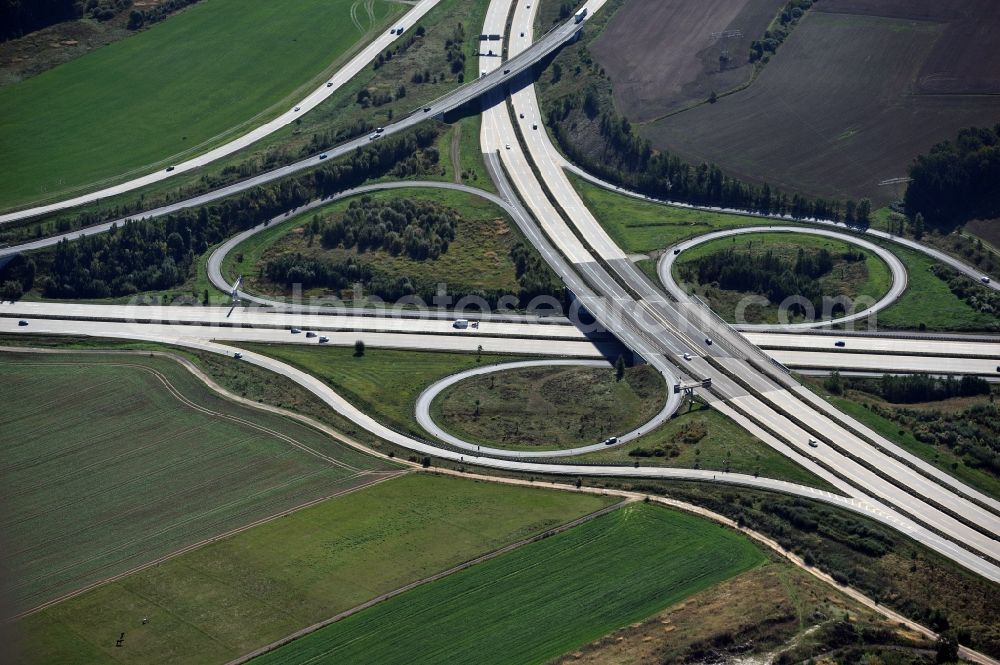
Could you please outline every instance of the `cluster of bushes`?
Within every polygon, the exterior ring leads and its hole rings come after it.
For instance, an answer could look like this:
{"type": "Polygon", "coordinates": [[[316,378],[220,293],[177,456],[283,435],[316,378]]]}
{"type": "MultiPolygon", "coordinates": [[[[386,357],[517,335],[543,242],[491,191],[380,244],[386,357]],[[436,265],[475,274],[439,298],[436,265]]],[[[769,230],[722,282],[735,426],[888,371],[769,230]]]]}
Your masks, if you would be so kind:
{"type": "Polygon", "coordinates": [[[967,128],[960,131],[954,141],[947,141],[934,145],[928,154],[919,156],[910,167],[909,174],[912,179],[907,188],[904,201],[906,213],[913,219],[919,212],[930,226],[947,231],[966,221],[977,218],[988,219],[1000,216],[1000,155],[1000,124],[991,128],[967,128]]]}
{"type": "MultiPolygon", "coordinates": [[[[192,273],[195,258],[209,247],[234,233],[308,202],[361,184],[367,180],[391,174],[401,178],[427,158],[419,154],[431,148],[437,136],[436,127],[419,127],[405,136],[387,139],[368,146],[335,163],[245,192],[241,195],[155,220],[128,222],[108,233],[89,236],[73,242],[65,241],[36,257],[39,267],[38,286],[46,296],[66,298],[98,298],[127,295],[141,291],[170,288],[185,282],[192,273]]],[[[0,270],[0,285],[12,279],[9,265],[0,270]]]]}
{"type": "Polygon", "coordinates": [[[873,404],[872,411],[891,420],[910,431],[917,440],[933,446],[944,446],[962,459],[967,466],[981,470],[995,476],[1000,475],[1000,410],[995,403],[978,404],[966,409],[950,413],[937,410],[899,409],[885,409],[873,404]]]}
{"type": "MultiPolygon", "coordinates": [[[[64,21],[87,17],[102,21],[108,21],[133,5],[131,0],[0,0],[0,40],[6,41],[55,24],[64,21]]],[[[167,4],[183,0],[167,0],[167,4]]]]}
{"type": "Polygon", "coordinates": [[[190,273],[197,255],[206,251],[209,245],[221,239],[215,235],[221,225],[201,224],[189,215],[177,215],[160,224],[140,222],[126,224],[105,234],[88,236],[72,242],[64,240],[57,245],[46,275],[39,277],[38,288],[48,297],[71,298],[101,298],[132,294],[142,291],[167,289],[184,282],[190,273]]]}
{"type": "Polygon", "coordinates": [[[323,245],[328,248],[339,247],[349,248],[356,247],[359,252],[381,249],[394,256],[404,254],[413,260],[436,259],[446,252],[449,244],[455,238],[455,227],[460,218],[456,211],[425,201],[413,201],[401,198],[388,201],[374,201],[369,197],[364,197],[359,201],[352,201],[342,217],[331,220],[319,229],[323,245]]]}
{"type": "Polygon", "coordinates": [[[515,272],[519,285],[518,299],[522,308],[535,297],[548,296],[554,297],[562,303],[565,308],[568,304],[565,299],[565,291],[561,282],[555,274],[536,251],[530,246],[519,241],[510,249],[510,255],[515,267],[515,272]]]}
{"type": "MultiPolygon", "coordinates": [[[[164,0],[157,5],[140,10],[135,9],[130,12],[128,25],[128,29],[132,30],[136,30],[160,21],[177,11],[198,2],[200,0],[164,0]]],[[[128,4],[131,5],[131,0],[128,0],[128,4]]]]}
{"type": "Polygon", "coordinates": [[[22,295],[33,287],[37,270],[35,261],[19,254],[14,256],[5,264],[0,272],[1,277],[0,282],[0,300],[7,300],[11,301],[18,300],[22,295]]]}
{"type": "Polygon", "coordinates": [[[872,381],[866,391],[870,392],[874,389],[875,393],[887,401],[898,404],[907,403],[916,403],[941,400],[957,397],[964,397],[990,394],[990,384],[983,378],[972,376],[963,376],[960,380],[953,377],[943,378],[931,377],[924,374],[894,376],[887,374],[876,382],[872,381]]]}
{"type": "Polygon", "coordinates": [[[632,457],[644,458],[655,457],[678,457],[680,454],[680,449],[675,445],[669,445],[667,446],[659,446],[652,448],[637,447],[629,451],[628,455],[632,457]]]}
{"type": "Polygon", "coordinates": [[[986,288],[974,282],[951,268],[941,264],[936,264],[931,267],[931,271],[938,277],[947,283],[950,290],[954,295],[978,311],[1000,318],[1000,292],[986,288]]]}
{"type": "Polygon", "coordinates": [[[466,56],[464,50],[464,45],[466,37],[464,27],[460,22],[454,30],[452,35],[445,43],[446,59],[450,64],[451,73],[460,75],[460,82],[464,81],[464,72],[466,56]]]}
{"type": "MultiPolygon", "coordinates": [[[[794,263],[781,258],[770,251],[758,254],[751,254],[728,249],[712,253],[692,263],[682,264],[679,268],[680,276],[686,280],[696,280],[701,284],[717,283],[722,290],[747,291],[763,294],[772,302],[777,303],[789,296],[801,296],[809,300],[818,311],[822,308],[823,291],[818,280],[833,271],[835,256],[824,247],[817,252],[806,252],[801,247],[794,263]]],[[[848,262],[864,261],[866,256],[862,252],[851,250],[837,256],[848,262]]]]}
{"type": "Polygon", "coordinates": [[[263,268],[263,273],[266,278],[275,283],[290,284],[300,284],[306,289],[317,287],[322,287],[339,291],[350,288],[357,284],[364,284],[371,293],[387,300],[396,300],[402,297],[415,295],[416,289],[408,277],[392,278],[376,273],[370,266],[353,256],[342,258],[318,257],[308,257],[298,253],[287,253],[267,262],[263,268]]]}
{"type": "MultiPolygon", "coordinates": [[[[426,202],[413,202],[402,199],[376,203],[366,197],[350,206],[342,219],[337,219],[324,225],[315,218],[307,232],[311,235],[319,235],[324,246],[364,251],[379,250],[395,255],[404,255],[414,260],[435,260],[448,250],[449,243],[454,239],[459,216],[455,211],[426,202]]],[[[305,288],[321,287],[339,292],[361,283],[371,295],[394,302],[404,297],[416,297],[428,303],[432,302],[438,287],[436,281],[415,279],[407,276],[388,276],[358,257],[305,256],[301,253],[287,253],[269,260],[262,269],[263,275],[271,282],[285,285],[300,284],[305,288]]],[[[510,252],[519,286],[517,294],[502,289],[457,291],[453,289],[448,293],[456,300],[466,296],[479,296],[493,308],[505,296],[515,296],[519,307],[525,307],[535,296],[550,296],[563,301],[563,286],[537,253],[520,241],[512,246],[510,252]]]]}
{"type": "Polygon", "coordinates": [[[386,91],[378,91],[372,92],[369,88],[364,88],[358,92],[355,102],[363,108],[374,107],[379,107],[392,102],[397,99],[401,99],[405,97],[407,93],[405,85],[399,85],[394,93],[386,91]]]}
{"type": "Polygon", "coordinates": [[[423,38],[426,29],[422,26],[418,26],[413,32],[409,33],[408,37],[402,40],[396,40],[391,47],[378,55],[373,63],[373,67],[376,71],[394,58],[404,54],[415,44],[418,38],[423,38]]]}
{"type": "Polygon", "coordinates": [[[752,63],[762,59],[766,61],[765,54],[773,54],[786,38],[800,18],[813,5],[813,0],[790,0],[783,8],[777,19],[777,25],[765,32],[763,39],[753,41],[750,48],[749,61],[752,63]]]}
{"type": "Polygon", "coordinates": [[[994,656],[1000,653],[1000,609],[994,601],[995,592],[992,583],[957,569],[956,565],[922,549],[906,537],[860,516],[816,502],[749,489],[732,490],[696,483],[672,484],[648,482],[630,482],[627,487],[633,491],[656,493],[697,504],[724,515],[741,525],[769,535],[784,548],[801,556],[807,565],[821,569],[843,584],[848,584],[913,619],[939,630],[951,630],[961,643],[994,656]],[[782,515],[787,513],[818,527],[812,531],[800,529],[782,515]],[[891,553],[887,556],[872,553],[880,551],[891,553]]]}
{"type": "MultiPolygon", "coordinates": [[[[871,411],[898,424],[902,431],[908,431],[920,442],[949,449],[969,466],[1000,476],[1000,410],[991,398],[989,402],[950,412],[933,409],[896,408],[865,404],[871,411]]],[[[845,378],[838,375],[825,381],[826,388],[836,387],[831,392],[842,393],[844,388],[862,391],[896,404],[912,404],[953,398],[991,395],[990,383],[979,377],[965,376],[960,379],[930,377],[926,375],[898,376],[885,375],[881,379],[845,378]]]]}

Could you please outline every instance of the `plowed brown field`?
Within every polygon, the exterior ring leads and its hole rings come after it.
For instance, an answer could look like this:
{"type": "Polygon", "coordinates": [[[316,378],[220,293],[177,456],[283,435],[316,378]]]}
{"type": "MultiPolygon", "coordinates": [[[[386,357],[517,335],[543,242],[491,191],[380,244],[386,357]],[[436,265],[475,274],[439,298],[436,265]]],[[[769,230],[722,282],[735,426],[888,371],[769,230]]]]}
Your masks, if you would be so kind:
{"type": "MultiPolygon", "coordinates": [[[[645,125],[640,130],[657,148],[670,150],[689,160],[715,162],[731,174],[752,182],[767,182],[786,191],[835,198],[869,197],[880,205],[898,196],[897,188],[878,186],[879,181],[904,175],[911,160],[938,142],[952,137],[961,127],[1000,123],[1000,50],[994,48],[989,35],[1000,28],[1000,4],[990,0],[956,0],[947,4],[931,0],[821,0],[809,11],[749,89],[645,125]]],[[[633,121],[648,120],[674,108],[694,67],[690,62],[692,47],[672,46],[671,30],[718,30],[699,3],[692,3],[685,22],[665,23],[661,49],[641,40],[642,30],[631,36],[612,32],[630,10],[637,26],[643,5],[656,12],[654,0],[634,0],[617,15],[601,39],[608,43],[593,51],[614,81],[617,107],[633,121]],[[621,78],[617,62],[632,63],[633,77],[645,76],[647,71],[663,71],[662,80],[648,79],[644,85],[661,96],[639,97],[628,91],[639,84],[621,78]],[[609,56],[611,39],[616,35],[617,54],[609,56]]],[[[732,11],[732,2],[712,1],[719,14],[732,11]]]]}
{"type": "Polygon", "coordinates": [[[657,118],[670,111],[707,98],[712,91],[721,93],[745,82],[751,73],[747,58],[750,43],[761,34],[782,4],[782,0],[630,0],[615,15],[602,35],[594,41],[593,51],[614,84],[614,97],[619,110],[634,122],[645,122],[657,118]],[[719,55],[727,49],[733,59],[730,65],[720,69],[719,55]],[[740,30],[743,36],[712,38],[713,33],[740,30]]]}

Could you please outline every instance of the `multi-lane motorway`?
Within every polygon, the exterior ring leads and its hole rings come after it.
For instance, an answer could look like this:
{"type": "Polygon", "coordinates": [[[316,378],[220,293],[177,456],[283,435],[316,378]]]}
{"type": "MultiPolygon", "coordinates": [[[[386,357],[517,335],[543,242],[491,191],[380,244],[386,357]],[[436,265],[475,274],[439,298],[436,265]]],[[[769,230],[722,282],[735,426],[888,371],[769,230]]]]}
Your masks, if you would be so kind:
{"type": "MultiPolygon", "coordinates": [[[[842,497],[777,481],[726,474],[719,480],[810,496],[858,511],[889,524],[987,578],[1000,581],[1000,503],[907,453],[804,389],[753,343],[696,303],[673,301],[631,263],[588,210],[565,177],[564,164],[545,132],[532,84],[517,78],[542,56],[562,44],[580,28],[570,20],[533,44],[532,26],[535,9],[523,2],[514,7],[507,62],[484,56],[481,60],[482,78],[425,111],[407,117],[411,124],[487,93],[481,140],[489,169],[513,219],[588,311],[621,341],[672,381],[674,377],[712,381],[699,393],[718,410],[837,488],[842,497]],[[516,89],[510,92],[511,114],[497,85],[517,80],[516,89]]],[[[1,308],[0,330],[71,332],[94,335],[120,325],[115,336],[162,341],[231,355],[235,349],[204,340],[232,335],[293,336],[284,326],[236,328],[231,320],[214,319],[206,326],[199,313],[182,325],[155,323],[136,324],[117,318],[82,314],[83,310],[57,312],[57,306],[46,303],[26,327],[14,322],[30,304],[19,303],[1,308]]],[[[673,469],[528,462],[445,447],[398,434],[358,410],[317,379],[260,354],[245,353],[245,361],[280,372],[316,393],[330,406],[378,436],[421,453],[498,468],[539,473],[711,479],[712,473],[673,469]]],[[[444,320],[418,321],[421,325],[446,327],[429,335],[401,319],[372,334],[478,343],[480,339],[509,340],[561,348],[578,344],[581,358],[593,353],[593,345],[584,340],[553,333],[523,340],[518,333],[495,337],[453,334],[444,320]]],[[[483,32],[503,34],[511,6],[510,0],[492,0],[483,32]]],[[[252,313],[254,326],[272,326],[278,313],[252,313]]],[[[858,358],[852,337],[849,352],[822,351],[821,357],[858,358]]],[[[373,318],[356,316],[348,321],[365,332],[373,318]]],[[[774,354],[804,353],[783,345],[770,351],[774,354]]],[[[599,0],[586,4],[591,16],[604,4],[599,0]]],[[[498,321],[488,326],[525,326],[534,324],[498,321]]],[[[218,199],[233,192],[226,188],[205,196],[218,199]]],[[[314,166],[315,160],[303,160],[292,170],[314,166]]],[[[287,174],[281,170],[264,175],[270,180],[287,174]]],[[[347,343],[339,329],[329,335],[347,343]]],[[[411,126],[397,122],[391,132],[411,126]]],[[[283,316],[313,316],[291,311],[283,316]]]]}
{"type": "MultiPolygon", "coordinates": [[[[786,443],[793,452],[816,459],[851,486],[854,497],[886,503],[901,518],[927,527],[936,537],[923,540],[934,547],[951,550],[957,547],[991,558],[997,558],[1000,527],[995,501],[955,482],[940,471],[905,460],[904,453],[888,441],[864,432],[859,422],[817,406],[791,378],[765,362],[758,365],[757,349],[719,320],[690,306],[682,311],[665,299],[627,260],[580,201],[561,168],[545,132],[534,129],[542,123],[532,85],[526,85],[511,93],[514,120],[502,106],[493,105],[483,113],[483,151],[499,153],[504,169],[547,236],[576,273],[583,278],[602,302],[592,312],[651,364],[666,371],[674,364],[696,379],[712,378],[713,389],[703,395],[714,403],[723,402],[786,443]],[[680,350],[701,356],[696,361],[680,362],[677,355],[680,350]],[[514,131],[513,122],[519,122],[520,132],[514,131]]],[[[515,6],[512,33],[530,34],[533,12],[527,5],[515,6]]],[[[503,14],[502,10],[487,15],[488,22],[503,14]]],[[[587,3],[592,15],[600,3],[587,3]]],[[[510,53],[517,52],[517,41],[510,43],[510,53]]]]}

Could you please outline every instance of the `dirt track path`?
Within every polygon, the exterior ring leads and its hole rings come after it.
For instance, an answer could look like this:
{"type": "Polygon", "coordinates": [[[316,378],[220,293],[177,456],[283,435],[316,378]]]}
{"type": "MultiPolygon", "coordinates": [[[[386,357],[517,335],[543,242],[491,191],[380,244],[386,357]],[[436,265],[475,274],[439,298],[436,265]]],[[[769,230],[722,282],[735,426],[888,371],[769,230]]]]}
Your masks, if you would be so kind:
{"type": "MultiPolygon", "coordinates": [[[[188,359],[170,352],[41,349],[37,348],[0,346],[0,352],[39,353],[150,354],[175,359],[209,387],[228,399],[259,409],[292,418],[328,434],[335,439],[360,451],[407,466],[416,472],[431,473],[498,483],[621,497],[629,501],[648,501],[693,513],[738,531],[860,604],[896,623],[932,639],[937,639],[937,633],[876,602],[856,589],[838,584],[830,575],[816,568],[806,565],[803,559],[764,534],[737,524],[734,520],[696,505],[667,498],[622,490],[570,485],[556,481],[541,482],[446,469],[425,469],[420,465],[377,452],[323,424],[302,415],[276,407],[251,401],[231,393],[217,384],[188,359]]],[[[336,496],[360,489],[356,487],[329,497],[317,499],[302,505],[163,556],[160,559],[70,593],[21,615],[30,613],[179,555],[208,543],[216,541],[336,496]]],[[[965,647],[960,647],[959,656],[965,660],[982,665],[1000,665],[1000,661],[965,647]]],[[[343,617],[339,615],[299,631],[273,644],[280,646],[343,617]]],[[[366,607],[413,587],[408,586],[367,602],[366,607]]],[[[395,477],[401,473],[387,472],[366,486],[395,477]]],[[[475,563],[473,561],[432,577],[437,579],[475,563]]],[[[259,653],[255,651],[232,662],[241,663],[259,653]]],[[[480,560],[501,554],[505,549],[482,556],[480,560]]],[[[522,542],[506,546],[511,549],[526,543],[522,542]]],[[[346,612],[351,613],[364,608],[359,606],[346,612]]],[[[417,586],[431,578],[410,584],[417,586]]],[[[621,507],[621,502],[606,510],[621,507]]],[[[585,520],[597,514],[578,519],[585,520]]]]}

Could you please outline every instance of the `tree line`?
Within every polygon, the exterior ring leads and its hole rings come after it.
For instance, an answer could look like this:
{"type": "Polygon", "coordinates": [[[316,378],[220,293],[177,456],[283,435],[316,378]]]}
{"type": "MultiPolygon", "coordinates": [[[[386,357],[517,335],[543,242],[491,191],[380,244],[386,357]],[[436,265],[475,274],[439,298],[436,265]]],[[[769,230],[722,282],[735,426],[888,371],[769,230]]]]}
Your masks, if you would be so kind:
{"type": "Polygon", "coordinates": [[[926,374],[896,375],[887,374],[878,379],[851,377],[843,377],[835,371],[824,383],[825,387],[835,394],[842,394],[847,389],[860,390],[895,404],[909,404],[936,401],[957,397],[967,397],[991,394],[990,384],[985,379],[974,376],[964,376],[959,379],[952,377],[932,377],[926,374]]]}
{"type": "MultiPolygon", "coordinates": [[[[88,17],[101,21],[107,21],[132,6],[133,0],[0,0],[0,41],[17,38],[60,22],[88,17]]],[[[165,0],[167,5],[183,2],[194,2],[198,0],[165,0]]]]}
{"type": "Polygon", "coordinates": [[[797,194],[790,196],[766,184],[753,185],[725,175],[717,165],[704,163],[693,165],[666,151],[654,151],[650,142],[637,134],[629,121],[611,109],[601,111],[600,93],[593,83],[579,93],[562,97],[551,105],[547,117],[554,136],[568,157],[592,173],[610,182],[657,199],[690,203],[696,205],[729,207],[762,214],[789,215],[796,219],[817,218],[830,219],[865,229],[870,223],[871,203],[866,198],[858,202],[807,198],[797,194]],[[579,141],[581,126],[593,124],[600,140],[579,141]]]}
{"type": "Polygon", "coordinates": [[[813,4],[813,0],[789,0],[778,15],[777,20],[771,29],[766,30],[762,39],[752,41],[748,61],[753,63],[763,59],[766,63],[767,54],[774,54],[803,15],[813,4]]]}
{"type": "MultiPolygon", "coordinates": [[[[163,20],[171,14],[190,5],[197,3],[200,0],[163,0],[159,4],[141,9],[134,9],[130,12],[128,24],[127,26],[129,30],[136,30],[163,20]]],[[[133,0],[128,0],[130,6],[133,0]]]]}
{"type": "Polygon", "coordinates": [[[267,185],[254,188],[235,197],[173,214],[157,220],[131,221],[104,234],[88,236],[72,242],[64,240],[53,249],[40,252],[34,256],[38,275],[29,280],[13,277],[11,263],[0,270],[0,285],[17,279],[25,291],[36,285],[46,297],[75,298],[99,298],[128,295],[143,291],[171,288],[180,285],[193,274],[195,260],[211,246],[239,231],[311,201],[360,185],[369,179],[392,175],[400,177],[415,163],[423,163],[420,154],[432,148],[439,131],[433,126],[416,128],[404,136],[390,138],[359,149],[343,160],[267,185]]]}
{"type": "Polygon", "coordinates": [[[913,220],[919,214],[928,225],[946,232],[965,222],[976,218],[989,219],[1000,217],[1000,123],[991,128],[968,128],[960,130],[955,140],[935,144],[927,154],[918,156],[908,171],[912,179],[907,188],[904,201],[906,213],[913,220]]]}

